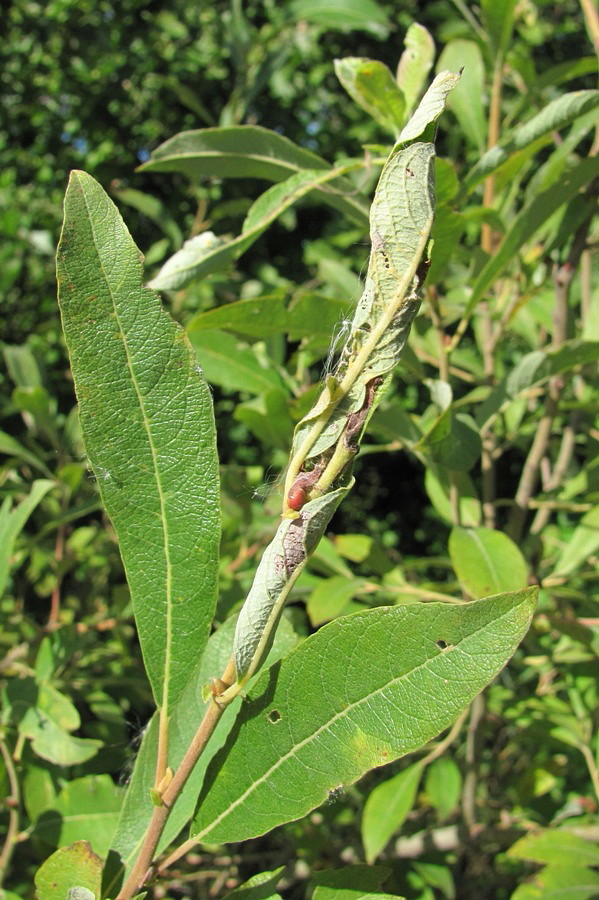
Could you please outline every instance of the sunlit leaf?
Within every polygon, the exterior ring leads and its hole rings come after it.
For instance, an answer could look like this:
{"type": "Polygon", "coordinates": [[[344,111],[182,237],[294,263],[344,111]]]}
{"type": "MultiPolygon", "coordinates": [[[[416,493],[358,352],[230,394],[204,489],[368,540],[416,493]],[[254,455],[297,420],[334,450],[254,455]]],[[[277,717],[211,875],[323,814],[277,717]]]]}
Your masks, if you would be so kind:
{"type": "Polygon", "coordinates": [[[220,533],[217,454],[211,396],[192,349],[182,329],[163,310],[157,296],[142,286],[141,258],[114,204],[89,174],[72,172],[65,200],[65,219],[57,256],[60,305],[89,463],[97,478],[103,502],[115,526],[130,588],[144,659],[157,705],[167,708],[179,696],[192,675],[209,634],[215,606],[220,533]]]}

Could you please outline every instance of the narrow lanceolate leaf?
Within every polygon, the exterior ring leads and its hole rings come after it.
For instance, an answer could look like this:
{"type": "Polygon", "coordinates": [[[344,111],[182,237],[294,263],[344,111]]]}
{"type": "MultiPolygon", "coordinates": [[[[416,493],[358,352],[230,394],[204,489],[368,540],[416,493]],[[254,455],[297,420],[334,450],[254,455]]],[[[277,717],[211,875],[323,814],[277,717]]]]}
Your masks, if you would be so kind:
{"type": "Polygon", "coordinates": [[[397,71],[397,83],[404,95],[407,107],[407,112],[411,113],[416,104],[434,60],[435,46],[432,36],[424,26],[415,22],[410,25],[407,31],[404,40],[405,49],[401,56],[397,71]]]}
{"type": "Polygon", "coordinates": [[[449,96],[461,80],[461,73],[454,74],[449,71],[441,71],[435,78],[425,93],[413,115],[400,134],[396,147],[412,142],[423,137],[431,125],[435,123],[444,110],[449,96]]]}
{"type": "Polygon", "coordinates": [[[25,525],[30,515],[43,498],[54,486],[55,482],[48,479],[41,479],[33,482],[29,495],[15,508],[11,510],[11,500],[8,496],[0,508],[0,596],[2,596],[9,577],[10,567],[10,560],[13,552],[15,541],[25,525]]]}
{"type": "Polygon", "coordinates": [[[65,200],[65,219],[57,256],[60,306],[78,400],[83,435],[89,462],[98,480],[101,496],[115,527],[129,583],[145,663],[157,704],[166,710],[181,693],[193,673],[207,639],[215,605],[219,534],[218,473],[212,405],[209,391],[184,332],[161,307],[158,297],[142,286],[142,260],[115,206],[96,182],[84,172],[72,172],[65,200]]]}
{"type": "Polygon", "coordinates": [[[418,761],[388,780],[378,785],[367,797],[362,818],[361,832],[367,862],[371,863],[385,847],[393,835],[400,829],[413,807],[423,772],[423,765],[418,761]]]}
{"type": "Polygon", "coordinates": [[[416,749],[443,731],[506,664],[527,630],[536,600],[537,588],[501,595],[459,606],[436,603],[370,610],[340,619],[324,627],[259,678],[243,707],[224,749],[209,768],[191,832],[201,842],[241,841],[267,832],[277,826],[303,816],[327,799],[330,791],[356,781],[369,769],[392,761],[416,749]]]}
{"type": "Polygon", "coordinates": [[[339,177],[333,170],[321,171],[305,170],[291,176],[285,181],[270,188],[253,204],[243,225],[242,234],[227,242],[208,231],[185,242],[184,246],[168,260],[148,286],[158,290],[178,290],[192,280],[230,267],[263,233],[281,214],[322,184],[333,181],[339,177]]]}
{"type": "Polygon", "coordinates": [[[599,90],[586,90],[568,93],[552,101],[542,110],[527,122],[516,129],[508,138],[485,153],[467,176],[461,188],[468,193],[489,174],[498,168],[514,154],[533,144],[534,142],[566,127],[575,120],[599,106],[599,90]]]}
{"type": "MultiPolygon", "coordinates": [[[[179,172],[194,180],[209,177],[238,178],[259,178],[278,183],[305,169],[330,171],[330,166],[324,159],[296,145],[284,136],[257,126],[234,126],[230,127],[201,129],[181,133],[168,140],[154,151],[151,158],[140,170],[179,172]]],[[[341,211],[360,225],[365,225],[369,211],[365,202],[355,195],[355,188],[351,182],[338,176],[331,185],[315,189],[315,194],[320,201],[341,211]]]]}
{"type": "Polygon", "coordinates": [[[481,51],[477,43],[457,38],[446,45],[438,61],[438,68],[457,70],[463,67],[462,78],[458,87],[448,100],[448,107],[453,111],[459,122],[460,129],[469,142],[483,152],[486,139],[486,117],[483,101],[485,94],[485,67],[481,51]]]}
{"type": "Polygon", "coordinates": [[[568,172],[564,173],[561,179],[535,198],[515,219],[499,247],[480,272],[474,284],[472,293],[467,305],[465,315],[469,315],[479,301],[526,241],[530,239],[555,211],[574,197],[586,185],[599,175],[599,160],[596,156],[581,161],[568,172]]]}

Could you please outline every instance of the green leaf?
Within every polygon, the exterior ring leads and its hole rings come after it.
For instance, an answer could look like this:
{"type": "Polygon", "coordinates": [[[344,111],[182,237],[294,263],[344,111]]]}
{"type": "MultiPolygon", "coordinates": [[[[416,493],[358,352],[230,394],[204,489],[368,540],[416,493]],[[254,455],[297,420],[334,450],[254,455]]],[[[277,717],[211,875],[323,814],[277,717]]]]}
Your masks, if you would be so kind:
{"type": "Polygon", "coordinates": [[[23,796],[25,808],[30,819],[35,821],[43,812],[53,807],[56,797],[56,791],[51,773],[48,768],[42,768],[29,762],[23,777],[23,796]]]}
{"type": "MultiPolygon", "coordinates": [[[[151,159],[140,167],[138,171],[160,171],[181,172],[194,181],[200,178],[259,178],[275,182],[282,181],[303,170],[330,170],[329,164],[323,159],[276,133],[260,127],[247,125],[218,128],[210,128],[180,133],[159,146],[152,154],[151,159]]],[[[359,225],[365,226],[368,216],[368,208],[363,201],[355,197],[355,189],[351,182],[338,176],[331,184],[314,191],[319,201],[338,209],[359,225]]]]}
{"type": "Polygon", "coordinates": [[[519,590],[528,584],[528,569],[526,561],[517,545],[506,534],[484,527],[470,528],[454,527],[450,535],[449,542],[449,552],[453,567],[463,589],[472,597],[476,599],[494,593],[519,590]]]}
{"type": "Polygon", "coordinates": [[[462,779],[459,767],[451,757],[444,756],[433,761],[426,771],[425,790],[428,802],[434,807],[441,820],[447,818],[456,808],[460,799],[462,784],[462,779]]]}
{"type": "Polygon", "coordinates": [[[11,501],[8,496],[0,508],[0,597],[4,594],[10,571],[10,563],[16,539],[24,527],[30,515],[44,497],[55,485],[54,481],[42,479],[33,482],[30,492],[20,504],[11,510],[11,501]]]}
{"type": "Polygon", "coordinates": [[[569,865],[549,865],[533,876],[532,882],[520,885],[512,895],[510,900],[594,900],[599,892],[599,874],[587,868],[569,865]]]}
{"type": "Polygon", "coordinates": [[[417,762],[381,784],[372,790],[365,801],[361,829],[363,843],[367,862],[371,863],[385,847],[393,835],[400,830],[414,804],[423,771],[421,763],[417,762]]]}
{"type": "Polygon", "coordinates": [[[348,32],[354,30],[361,30],[369,32],[380,38],[387,36],[391,26],[386,10],[374,0],[293,0],[286,9],[286,13],[294,20],[306,20],[324,29],[348,32]]]}
{"type": "Polygon", "coordinates": [[[461,77],[460,73],[454,74],[449,71],[441,71],[435,78],[427,90],[410,119],[402,131],[394,148],[395,151],[419,139],[426,140],[434,138],[435,131],[433,126],[445,109],[448,97],[452,94],[461,77]]]}
{"type": "Polygon", "coordinates": [[[508,374],[489,394],[477,411],[477,422],[480,428],[486,427],[493,417],[509,408],[511,401],[530,388],[545,381],[553,375],[573,371],[599,358],[599,342],[576,340],[565,341],[556,351],[535,350],[523,356],[508,374]]]}
{"type": "Polygon", "coordinates": [[[46,760],[60,766],[76,765],[86,761],[94,756],[102,745],[101,741],[74,737],[68,732],[80,727],[80,717],[75,707],[68,699],[46,683],[37,684],[31,676],[10,679],[6,686],[3,699],[6,707],[10,711],[11,721],[15,723],[21,736],[31,740],[34,753],[46,760]]]}
{"type": "Polygon", "coordinates": [[[56,428],[56,402],[44,387],[18,387],[13,390],[12,399],[18,410],[30,416],[34,423],[37,431],[46,437],[55,448],[59,443],[56,428]]]}
{"type": "Polygon", "coordinates": [[[334,331],[341,328],[348,315],[352,313],[356,305],[349,300],[331,298],[311,291],[299,294],[292,302],[289,308],[288,314],[289,340],[296,340],[314,337],[325,341],[328,349],[331,335],[334,331]]]}
{"type": "Polygon", "coordinates": [[[483,101],[486,92],[485,83],[485,69],[480,47],[474,42],[457,38],[446,45],[437,63],[437,71],[448,70],[455,72],[464,69],[459,83],[447,100],[447,106],[455,115],[466,139],[482,153],[486,142],[486,118],[483,101]]]}
{"type": "Polygon", "coordinates": [[[191,319],[187,325],[188,336],[197,331],[224,330],[251,337],[264,338],[271,335],[285,333],[288,326],[288,317],[285,294],[279,293],[235,302],[200,313],[191,319]]]}
{"type": "Polygon", "coordinates": [[[529,834],[519,840],[508,849],[507,854],[510,858],[531,860],[535,862],[559,865],[592,866],[599,866],[599,848],[595,842],[582,838],[567,830],[556,828],[550,828],[537,833],[529,834]]]}
{"type": "MultiPolygon", "coordinates": [[[[112,844],[112,849],[120,865],[112,871],[110,884],[106,889],[113,888],[123,871],[129,871],[139,851],[153,811],[149,795],[155,781],[155,763],[158,744],[158,714],[152,719],[145,733],[123,803],[120,820],[112,844]]],[[[173,770],[177,768],[198,727],[204,712],[201,696],[203,687],[213,677],[223,672],[232,654],[235,625],[235,618],[229,618],[210,638],[195,676],[175,706],[171,722],[168,764],[173,770]]],[[[223,745],[237,715],[242,699],[237,697],[226,709],[212,737],[207,749],[201,756],[170,814],[158,848],[159,853],[173,841],[192,816],[206,769],[214,755],[223,745]]],[[[269,658],[272,663],[293,648],[297,642],[297,637],[288,621],[283,617],[276,634],[269,658]]]]}
{"type": "Polygon", "coordinates": [[[334,60],[335,73],[340,82],[354,101],[382,126],[396,135],[406,120],[406,102],[403,93],[395,81],[391,72],[386,65],[378,61],[359,57],[347,57],[334,60]]]}
{"type": "Polygon", "coordinates": [[[42,839],[54,841],[57,834],[59,844],[70,844],[87,838],[96,853],[103,858],[107,855],[118,821],[124,791],[117,787],[108,775],[90,775],[67,782],[61,790],[52,809],[44,812],[36,824],[36,834],[42,839]]]}
{"type": "Polygon", "coordinates": [[[102,861],[92,850],[90,844],[86,841],[80,841],[72,845],[61,848],[51,855],[42,865],[35,875],[36,896],[38,900],[65,900],[71,888],[83,888],[89,890],[97,900],[101,897],[102,861]]]}
{"type": "Polygon", "coordinates": [[[561,553],[553,569],[553,574],[562,576],[570,574],[575,571],[582,565],[589,566],[589,561],[597,551],[599,547],[599,505],[595,507],[585,514],[561,553]]]}
{"type": "Polygon", "coordinates": [[[214,330],[209,332],[194,331],[189,336],[205,376],[209,382],[231,390],[247,392],[253,394],[261,394],[266,391],[277,390],[287,393],[284,381],[274,366],[268,366],[259,359],[254,349],[233,335],[214,330]]]}
{"type": "Polygon", "coordinates": [[[434,462],[449,469],[462,472],[467,472],[477,463],[480,458],[482,446],[478,428],[470,416],[462,413],[455,413],[450,407],[439,418],[433,427],[422,439],[418,445],[427,450],[434,462]]]}
{"type": "Polygon", "coordinates": [[[268,448],[278,447],[287,452],[293,431],[294,424],[289,411],[289,405],[287,397],[280,390],[272,390],[260,396],[238,404],[235,409],[233,415],[236,421],[243,422],[268,448]]]}
{"type": "Polygon", "coordinates": [[[102,741],[93,739],[79,738],[70,734],[56,724],[52,719],[36,710],[35,715],[35,723],[29,718],[23,727],[23,733],[31,739],[31,746],[34,753],[41,758],[60,766],[72,766],[82,764],[95,756],[103,745],[102,741]]]}
{"type": "Polygon", "coordinates": [[[341,576],[335,576],[320,582],[308,598],[307,611],[312,625],[317,626],[329,621],[340,615],[348,604],[364,587],[364,579],[358,578],[349,578],[341,576]]]}
{"type": "Polygon", "coordinates": [[[497,250],[484,266],[474,284],[472,294],[466,308],[465,316],[470,313],[526,241],[533,237],[537,230],[542,227],[553,213],[572,198],[587,184],[599,175],[599,157],[583,159],[568,172],[564,173],[559,181],[534,199],[515,219],[497,250]]]}
{"type": "Polygon", "coordinates": [[[434,508],[441,518],[449,524],[453,524],[453,514],[450,494],[456,487],[458,492],[460,520],[465,526],[476,526],[480,524],[482,516],[481,505],[471,478],[464,472],[449,473],[447,469],[440,467],[434,466],[426,468],[425,477],[425,488],[428,496],[434,508]]]}
{"type": "Polygon", "coordinates": [[[504,666],[528,628],[538,589],[533,588],[463,605],[433,603],[371,610],[345,617],[323,627],[273,668],[261,674],[243,706],[224,751],[215,758],[199,802],[191,833],[201,842],[239,841],[265,833],[280,824],[300,818],[327,799],[331,790],[354,782],[371,768],[389,762],[418,748],[445,729],[504,666]]]}
{"type": "Polygon", "coordinates": [[[136,209],[156,223],[169,238],[172,244],[176,247],[180,245],[183,239],[180,227],[169,214],[167,206],[157,198],[153,196],[132,188],[124,187],[117,183],[112,189],[118,200],[136,209]]]}
{"type": "Polygon", "coordinates": [[[466,177],[462,189],[469,193],[481,181],[507,161],[513,155],[542,138],[562,129],[573,122],[577,118],[594,109],[599,105],[599,90],[586,90],[568,93],[552,101],[530,120],[515,129],[511,135],[485,153],[466,177]]]}
{"type": "Polygon", "coordinates": [[[43,380],[38,363],[31,349],[26,345],[12,345],[4,343],[1,347],[6,366],[10,377],[17,387],[26,388],[34,388],[43,386],[43,380]]]}
{"type": "Polygon", "coordinates": [[[280,900],[280,895],[275,892],[276,885],[279,882],[284,871],[284,867],[281,867],[271,872],[263,872],[255,875],[231,892],[226,895],[224,900],[256,900],[280,900]]]}
{"type": "Polygon", "coordinates": [[[428,30],[423,26],[415,22],[410,25],[407,31],[404,40],[405,49],[401,56],[397,71],[397,83],[405,98],[407,114],[410,114],[416,105],[433,64],[435,52],[435,44],[428,30]]]}
{"type": "Polygon", "coordinates": [[[516,0],[481,0],[481,10],[483,22],[494,56],[504,55],[509,43],[513,28],[514,11],[516,4],[516,0]]]}
{"type": "Polygon", "coordinates": [[[184,332],[162,308],[156,295],[142,287],[141,258],[115,206],[94,179],[82,172],[72,172],[65,200],[65,219],[57,256],[60,307],[79,405],[82,428],[88,458],[98,480],[102,499],[114,524],[129,583],[144,660],[157,705],[167,710],[190,680],[208,636],[215,606],[219,539],[218,469],[211,395],[184,332]]]}
{"type": "Polygon", "coordinates": [[[0,453],[14,457],[28,464],[34,468],[39,469],[46,475],[50,474],[43,460],[39,458],[25,447],[13,437],[5,432],[0,430],[0,453]]]}
{"type": "Polygon", "coordinates": [[[173,255],[149,283],[150,287],[157,290],[178,290],[192,280],[204,277],[216,271],[225,270],[248,249],[281,214],[304,197],[315,192],[316,186],[339,179],[328,171],[323,172],[304,170],[293,175],[283,182],[273,186],[257,199],[251,208],[243,225],[242,234],[230,241],[224,241],[208,231],[196,236],[185,242],[182,249],[173,255]]]}
{"type": "Polygon", "coordinates": [[[311,900],[359,900],[359,898],[370,898],[375,896],[381,899],[391,896],[381,892],[381,885],[389,878],[391,871],[387,866],[377,866],[353,865],[338,869],[327,869],[315,872],[312,876],[316,886],[311,900]]]}

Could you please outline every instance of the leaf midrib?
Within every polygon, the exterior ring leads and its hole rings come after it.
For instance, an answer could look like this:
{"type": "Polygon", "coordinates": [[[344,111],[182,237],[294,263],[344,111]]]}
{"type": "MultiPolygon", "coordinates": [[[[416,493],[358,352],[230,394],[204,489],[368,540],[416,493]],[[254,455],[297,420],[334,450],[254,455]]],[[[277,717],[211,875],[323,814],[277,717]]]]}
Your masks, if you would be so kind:
{"type": "MultiPolygon", "coordinates": [[[[348,716],[351,712],[378,695],[391,686],[396,686],[422,669],[426,668],[432,660],[429,659],[399,676],[391,679],[380,687],[356,701],[348,705],[334,715],[320,727],[296,744],[285,754],[281,756],[266,772],[250,785],[240,797],[230,803],[225,811],[218,816],[201,831],[192,836],[199,842],[223,821],[275,772],[285,762],[297,755],[301,749],[317,738],[340,719],[348,716]]],[[[467,635],[455,644],[449,652],[454,652],[464,640],[469,639],[488,626],[490,622],[485,622],[481,628],[467,635]]],[[[498,622],[515,611],[517,607],[513,606],[493,622],[498,622]]],[[[447,655],[448,651],[444,650],[442,655],[447,655]]],[[[432,659],[439,659],[438,655],[432,659]]],[[[525,602],[525,597],[521,602],[525,602]]]]}
{"type": "Polygon", "coordinates": [[[165,653],[165,663],[162,693],[162,709],[164,714],[168,715],[169,699],[169,684],[171,656],[172,632],[172,563],[170,555],[168,524],[166,514],[165,496],[161,482],[157,450],[155,446],[143,397],[135,371],[125,332],[122,325],[115,298],[96,239],[93,216],[89,205],[85,185],[82,194],[87,211],[92,239],[104,281],[110,296],[116,321],[122,338],[126,359],[135,393],[142,413],[142,420],[149,443],[159,501],[161,525],[164,537],[164,550],[166,566],[165,588],[166,606],[165,653]]]}

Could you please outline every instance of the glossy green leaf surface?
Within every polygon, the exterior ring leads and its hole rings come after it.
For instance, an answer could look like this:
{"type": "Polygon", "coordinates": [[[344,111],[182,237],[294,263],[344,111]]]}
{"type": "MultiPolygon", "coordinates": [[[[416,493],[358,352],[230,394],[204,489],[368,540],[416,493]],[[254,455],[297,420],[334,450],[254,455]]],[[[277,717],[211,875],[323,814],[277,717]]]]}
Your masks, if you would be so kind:
{"type": "Polygon", "coordinates": [[[278,293],[239,301],[212,309],[194,316],[186,327],[188,335],[196,331],[206,331],[223,329],[247,336],[263,338],[270,335],[284,333],[287,329],[288,319],[285,294],[278,293]]]}
{"type": "Polygon", "coordinates": [[[36,896],[38,900],[65,900],[71,888],[81,888],[92,892],[97,899],[101,896],[102,862],[99,856],[93,852],[90,844],[86,841],[80,841],[69,846],[60,848],[45,861],[35,875],[36,896]]]}
{"type": "Polygon", "coordinates": [[[80,718],[76,708],[67,697],[45,682],[38,684],[31,676],[9,679],[5,687],[3,702],[18,730],[21,737],[30,740],[34,753],[43,759],[60,766],[78,765],[94,757],[102,745],[101,741],[73,736],[70,732],[80,727],[80,718]]]}
{"type": "MultiPolygon", "coordinates": [[[[305,169],[330,170],[329,164],[315,154],[298,146],[283,136],[258,126],[246,125],[188,131],[176,135],[157,148],[149,161],[139,168],[143,171],[181,172],[193,180],[206,177],[240,178],[259,178],[275,182],[282,181],[305,169]]],[[[319,200],[343,212],[358,224],[367,225],[368,206],[356,196],[353,184],[339,176],[331,185],[315,191],[319,200]]]]}
{"type": "Polygon", "coordinates": [[[421,763],[416,763],[379,785],[368,795],[364,807],[361,829],[366,860],[371,863],[385,847],[393,835],[399,830],[413,807],[423,771],[421,763]]]}
{"type": "Polygon", "coordinates": [[[599,892],[599,872],[570,863],[563,865],[549,865],[533,876],[530,882],[520,885],[511,896],[510,900],[594,900],[599,892]]]}
{"type": "Polygon", "coordinates": [[[257,679],[223,750],[216,756],[209,770],[191,831],[202,842],[238,841],[262,834],[280,824],[299,818],[323,802],[334,788],[352,783],[372,767],[383,765],[419,747],[445,729],[507,662],[528,628],[538,592],[534,588],[458,606],[434,603],[391,608],[379,608],[339,619],[327,625],[257,679]]]}
{"type": "Polygon", "coordinates": [[[364,579],[358,578],[349,578],[341,576],[334,576],[322,581],[314,590],[310,596],[307,605],[308,615],[313,626],[317,626],[329,621],[342,614],[348,604],[357,593],[364,588],[364,579]]]}
{"type": "Polygon", "coordinates": [[[449,552],[452,564],[462,587],[470,596],[476,599],[494,593],[518,590],[526,586],[528,582],[528,569],[526,561],[519,548],[509,537],[501,532],[483,527],[470,528],[454,527],[450,535],[449,542],[449,552]]]}
{"type": "Polygon", "coordinates": [[[71,176],[65,200],[65,219],[57,256],[60,307],[78,400],[82,430],[89,462],[97,478],[102,499],[113,522],[127,574],[144,658],[157,705],[167,708],[179,696],[192,675],[206,641],[215,606],[219,537],[218,473],[212,405],[209,389],[183,330],[164,312],[156,295],[142,286],[142,259],[113,203],[91,176],[75,170],[71,176]]]}

